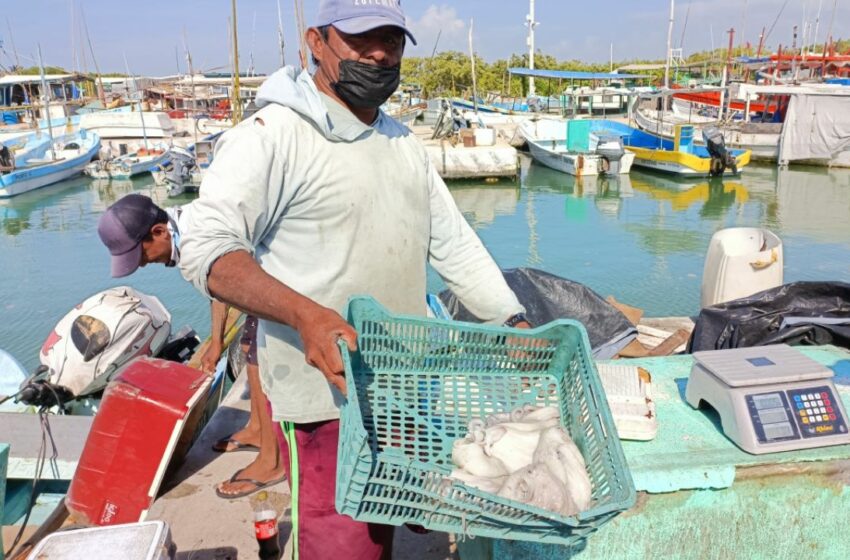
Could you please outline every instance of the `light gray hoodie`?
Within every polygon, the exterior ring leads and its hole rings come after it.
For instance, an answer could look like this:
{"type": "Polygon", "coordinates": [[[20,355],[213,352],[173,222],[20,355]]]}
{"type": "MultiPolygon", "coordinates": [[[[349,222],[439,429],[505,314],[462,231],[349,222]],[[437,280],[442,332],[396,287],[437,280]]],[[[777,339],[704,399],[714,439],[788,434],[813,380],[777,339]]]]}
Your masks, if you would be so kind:
{"type": "MultiPolygon", "coordinates": [[[[433,168],[422,145],[408,129],[381,112],[372,126],[365,125],[343,106],[317,91],[310,74],[285,67],[271,76],[260,88],[257,100],[260,111],[222,136],[193,207],[185,218],[189,222],[181,242],[181,272],[200,290],[208,295],[207,276],[215,259],[234,250],[251,251],[264,270],[291,288],[325,306],[342,312],[350,295],[370,294],[393,312],[421,315],[425,313],[426,265],[429,261],[466,306],[484,321],[498,323],[523,310],[494,261],[456,207],[448,190],[433,168]]],[[[306,364],[299,334],[289,326],[261,320],[258,339],[262,385],[273,407],[274,419],[305,423],[337,418],[342,397],[316,369],[306,364]]]]}

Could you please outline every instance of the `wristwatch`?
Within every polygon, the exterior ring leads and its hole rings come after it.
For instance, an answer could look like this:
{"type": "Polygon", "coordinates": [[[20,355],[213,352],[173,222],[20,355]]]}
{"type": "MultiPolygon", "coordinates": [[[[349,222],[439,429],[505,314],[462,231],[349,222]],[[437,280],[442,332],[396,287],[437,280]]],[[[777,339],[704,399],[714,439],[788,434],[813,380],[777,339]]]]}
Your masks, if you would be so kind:
{"type": "Polygon", "coordinates": [[[531,325],[531,323],[528,319],[524,313],[517,313],[508,318],[504,323],[504,325],[511,328],[516,327],[516,325],[520,323],[525,322],[531,325]]]}

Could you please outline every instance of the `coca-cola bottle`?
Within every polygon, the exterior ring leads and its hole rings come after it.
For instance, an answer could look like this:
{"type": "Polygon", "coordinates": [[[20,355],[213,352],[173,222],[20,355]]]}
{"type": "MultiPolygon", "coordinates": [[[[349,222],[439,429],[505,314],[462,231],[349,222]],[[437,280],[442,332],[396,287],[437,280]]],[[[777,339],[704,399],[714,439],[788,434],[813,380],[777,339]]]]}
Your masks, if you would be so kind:
{"type": "Polygon", "coordinates": [[[279,535],[277,515],[276,511],[269,499],[266,491],[260,491],[251,499],[253,511],[255,534],[259,548],[259,560],[280,560],[281,556],[281,550],[279,542],[279,535]]]}

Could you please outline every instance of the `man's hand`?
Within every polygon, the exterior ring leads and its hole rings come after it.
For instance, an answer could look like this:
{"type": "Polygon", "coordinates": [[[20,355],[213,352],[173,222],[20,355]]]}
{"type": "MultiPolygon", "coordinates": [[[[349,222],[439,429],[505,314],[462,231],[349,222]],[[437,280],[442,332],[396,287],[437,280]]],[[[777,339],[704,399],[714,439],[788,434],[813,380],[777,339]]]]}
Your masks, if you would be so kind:
{"type": "Polygon", "coordinates": [[[298,322],[294,326],[298,331],[303,341],[305,358],[307,363],[319,369],[329,382],[339,389],[342,394],[346,396],[346,386],[344,374],[344,367],[337,342],[340,338],[345,341],[350,352],[356,350],[357,332],[335,311],[314,303],[298,313],[298,322]]]}
{"type": "Polygon", "coordinates": [[[211,375],[214,373],[218,362],[223,352],[223,349],[220,343],[213,342],[211,341],[204,352],[201,358],[201,370],[211,375]]]}

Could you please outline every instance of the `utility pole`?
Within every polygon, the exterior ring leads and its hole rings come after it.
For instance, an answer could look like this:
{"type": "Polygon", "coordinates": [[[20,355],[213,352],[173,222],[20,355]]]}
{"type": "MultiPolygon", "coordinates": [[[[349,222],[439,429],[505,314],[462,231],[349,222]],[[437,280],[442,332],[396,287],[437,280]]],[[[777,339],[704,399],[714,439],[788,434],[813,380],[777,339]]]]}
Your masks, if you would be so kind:
{"type": "Polygon", "coordinates": [[[670,12],[668,28],[666,52],[666,57],[664,81],[664,86],[666,90],[670,85],[670,72],[672,48],[672,35],[674,23],[674,18],[675,0],[671,0],[670,5],[670,12]]]}
{"type": "MultiPolygon", "coordinates": [[[[528,33],[527,42],[529,49],[529,67],[532,71],[534,67],[535,44],[534,35],[534,29],[539,23],[535,21],[535,0],[530,0],[529,14],[527,15],[526,24],[528,27],[528,33]]],[[[533,76],[529,78],[529,87],[528,96],[531,97],[535,96],[535,81],[533,76]]]]}

